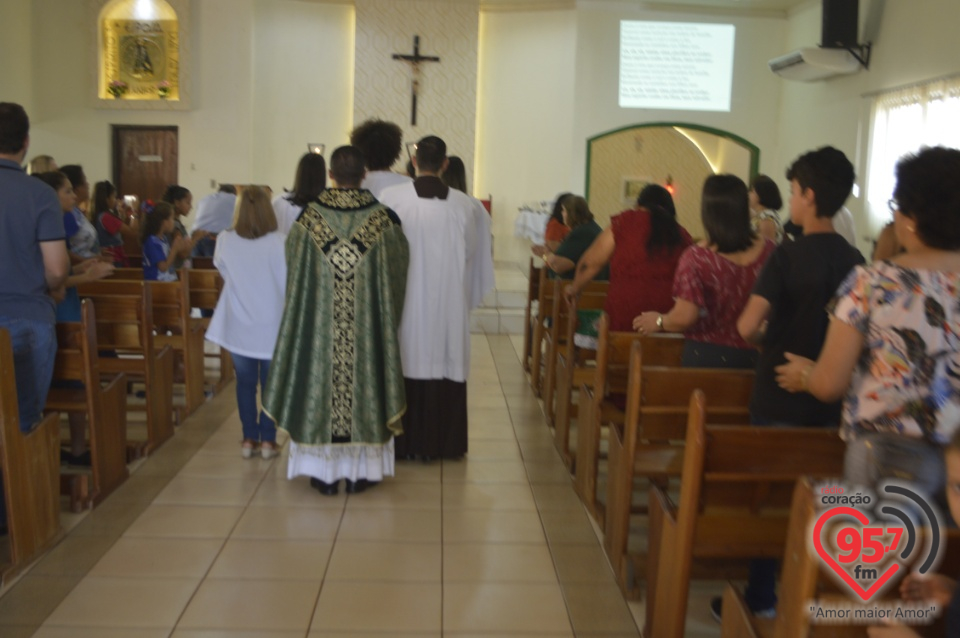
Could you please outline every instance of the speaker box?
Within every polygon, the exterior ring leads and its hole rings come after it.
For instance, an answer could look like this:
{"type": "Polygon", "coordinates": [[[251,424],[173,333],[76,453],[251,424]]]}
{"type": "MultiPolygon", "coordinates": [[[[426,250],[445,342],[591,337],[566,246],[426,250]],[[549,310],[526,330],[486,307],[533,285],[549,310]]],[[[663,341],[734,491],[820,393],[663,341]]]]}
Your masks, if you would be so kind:
{"type": "Polygon", "coordinates": [[[858,42],[858,12],[859,0],[823,0],[822,23],[822,37],[821,46],[828,48],[844,48],[850,46],[856,46],[858,42]]]}

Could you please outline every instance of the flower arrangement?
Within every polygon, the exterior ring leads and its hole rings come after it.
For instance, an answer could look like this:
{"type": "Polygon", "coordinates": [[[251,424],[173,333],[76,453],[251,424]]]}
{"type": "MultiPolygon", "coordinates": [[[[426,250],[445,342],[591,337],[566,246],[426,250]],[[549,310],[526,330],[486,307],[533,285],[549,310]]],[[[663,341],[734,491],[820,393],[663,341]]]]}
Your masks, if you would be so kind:
{"type": "Polygon", "coordinates": [[[166,99],[169,94],[171,89],[171,85],[169,81],[163,80],[157,84],[158,96],[162,99],[166,99]]]}
{"type": "Polygon", "coordinates": [[[112,94],[115,99],[118,99],[126,93],[128,89],[128,84],[120,80],[112,80],[106,89],[112,94]]]}

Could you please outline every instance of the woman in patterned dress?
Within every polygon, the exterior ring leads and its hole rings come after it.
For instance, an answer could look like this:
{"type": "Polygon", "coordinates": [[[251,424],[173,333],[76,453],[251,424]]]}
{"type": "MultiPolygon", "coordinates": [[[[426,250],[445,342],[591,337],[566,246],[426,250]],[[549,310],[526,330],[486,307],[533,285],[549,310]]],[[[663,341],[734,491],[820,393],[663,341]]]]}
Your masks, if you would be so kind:
{"type": "Polygon", "coordinates": [[[940,492],[945,477],[941,450],[960,426],[960,151],[936,146],[902,158],[897,167],[897,183],[891,203],[897,239],[907,252],[890,259],[854,269],[838,290],[828,310],[832,319],[821,354],[816,362],[787,353],[788,362],[776,369],[780,386],[792,392],[805,391],[826,402],[845,397],[841,433],[848,443],[844,477],[851,483],[870,486],[885,478],[907,478],[930,495],[940,492]]]}
{"type": "Polygon", "coordinates": [[[679,261],[673,280],[673,295],[675,302],[671,310],[664,314],[653,311],[643,313],[634,319],[633,327],[643,335],[663,331],[685,333],[685,342],[682,363],[685,367],[714,367],[752,369],[756,367],[757,353],[739,334],[736,324],[753,288],[757,276],[776,246],[773,242],[757,235],[751,228],[747,187],[741,179],[732,175],[712,175],[704,182],[701,215],[707,239],[686,249],[679,261]]]}

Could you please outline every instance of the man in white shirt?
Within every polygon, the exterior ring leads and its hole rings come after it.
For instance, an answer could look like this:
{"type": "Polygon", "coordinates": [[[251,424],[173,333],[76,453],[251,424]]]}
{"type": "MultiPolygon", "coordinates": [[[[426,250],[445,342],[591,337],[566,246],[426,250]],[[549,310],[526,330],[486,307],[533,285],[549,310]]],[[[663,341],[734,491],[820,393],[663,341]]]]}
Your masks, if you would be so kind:
{"type": "Polygon", "coordinates": [[[197,213],[190,236],[196,235],[197,231],[204,231],[210,234],[197,241],[192,253],[193,257],[212,257],[214,253],[216,235],[231,227],[236,203],[236,188],[229,184],[221,184],[218,191],[210,194],[201,199],[197,206],[197,213]]]}
{"type": "Polygon", "coordinates": [[[439,177],[447,165],[446,145],[439,137],[429,136],[419,141],[415,159],[417,178],[413,182],[387,188],[382,193],[381,202],[396,211],[410,246],[410,258],[403,315],[400,327],[401,356],[407,399],[407,411],[403,419],[404,434],[396,439],[397,458],[460,458],[467,452],[467,399],[466,384],[470,354],[469,314],[494,285],[489,216],[466,195],[445,185],[439,177]]]}
{"type": "Polygon", "coordinates": [[[402,147],[402,131],[397,124],[376,119],[369,119],[358,126],[351,132],[350,143],[361,150],[365,159],[367,173],[361,185],[379,199],[383,190],[391,186],[412,182],[409,176],[393,172],[391,168],[398,160],[402,147]]]}
{"type": "Polygon", "coordinates": [[[856,237],[856,233],[853,214],[847,207],[843,206],[834,217],[833,222],[835,232],[845,238],[849,244],[855,248],[857,247],[856,237]]]}

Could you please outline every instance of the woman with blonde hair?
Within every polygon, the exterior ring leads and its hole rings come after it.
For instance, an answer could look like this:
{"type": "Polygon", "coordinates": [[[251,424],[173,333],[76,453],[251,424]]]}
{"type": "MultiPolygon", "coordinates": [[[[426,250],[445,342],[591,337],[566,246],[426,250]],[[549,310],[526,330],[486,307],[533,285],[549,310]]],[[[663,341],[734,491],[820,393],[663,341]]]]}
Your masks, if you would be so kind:
{"type": "Polygon", "coordinates": [[[45,173],[59,171],[59,168],[54,158],[49,155],[38,155],[31,159],[28,165],[28,173],[31,175],[39,175],[45,173]]]}
{"type": "Polygon", "coordinates": [[[238,196],[232,228],[218,235],[213,260],[225,282],[205,338],[230,351],[235,369],[237,400],[243,431],[242,456],[249,459],[258,451],[265,460],[277,455],[276,426],[273,420],[257,407],[257,390],[265,387],[284,309],[286,277],[285,236],[278,231],[277,220],[268,194],[260,187],[250,186],[238,196]]]}

